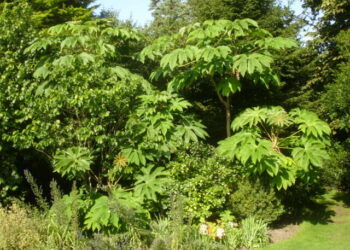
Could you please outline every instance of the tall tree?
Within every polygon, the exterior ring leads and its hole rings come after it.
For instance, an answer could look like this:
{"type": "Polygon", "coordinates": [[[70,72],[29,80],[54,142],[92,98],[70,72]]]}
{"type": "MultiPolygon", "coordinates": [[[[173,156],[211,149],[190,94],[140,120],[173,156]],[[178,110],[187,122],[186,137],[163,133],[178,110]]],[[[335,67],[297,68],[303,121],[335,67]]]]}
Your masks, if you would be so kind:
{"type": "MultiPolygon", "coordinates": [[[[19,111],[25,107],[23,93],[30,88],[28,82],[33,80],[32,73],[35,66],[34,62],[23,52],[38,35],[39,31],[53,24],[78,19],[84,19],[90,17],[92,10],[85,8],[94,1],[89,0],[79,1],[41,1],[37,0],[31,1],[20,0],[16,1],[6,1],[0,0],[0,57],[2,58],[0,62],[0,177],[0,199],[5,197],[10,194],[19,194],[21,179],[20,171],[25,158],[26,163],[26,168],[30,168],[30,164],[27,164],[29,160],[35,158],[36,165],[41,164],[45,164],[35,151],[28,149],[22,151],[18,145],[19,141],[15,142],[11,141],[9,137],[15,133],[24,129],[24,125],[21,121],[19,111]]],[[[46,172],[44,168],[39,172],[46,172]]]]}
{"type": "Polygon", "coordinates": [[[346,30],[350,28],[350,6],[349,1],[337,0],[304,0],[303,8],[310,8],[312,12],[311,20],[314,19],[314,27],[316,31],[314,35],[313,45],[319,54],[317,61],[318,66],[312,77],[313,84],[318,90],[322,90],[324,85],[333,81],[334,80],[333,76],[334,70],[342,60],[339,49],[334,39],[342,30],[346,30]]]}
{"type": "Polygon", "coordinates": [[[191,15],[189,7],[185,1],[179,0],[152,0],[150,8],[152,10],[152,14],[154,19],[150,27],[152,32],[154,36],[158,37],[164,35],[175,33],[182,27],[189,24],[191,21],[191,15]]]}
{"type": "MultiPolygon", "coordinates": [[[[289,8],[279,6],[275,0],[254,1],[250,0],[246,1],[238,0],[210,0],[206,1],[200,0],[190,0],[181,2],[188,7],[191,23],[200,22],[209,19],[227,19],[232,20],[239,17],[250,17],[257,21],[260,27],[266,29],[274,36],[296,38],[300,28],[303,25],[302,20],[298,19],[289,8]]],[[[221,127],[223,114],[218,100],[214,92],[206,87],[206,81],[199,81],[194,85],[181,91],[183,95],[197,105],[195,105],[196,111],[201,117],[210,130],[212,142],[216,142],[218,138],[221,138],[225,136],[221,127]],[[207,113],[210,112],[210,117],[207,113]]],[[[258,105],[265,104],[276,105],[277,100],[281,101],[285,97],[285,93],[277,90],[280,88],[271,88],[268,90],[261,86],[256,86],[249,83],[245,86],[247,90],[236,94],[234,100],[236,108],[233,112],[238,112],[248,105],[258,105]],[[277,93],[279,100],[275,97],[277,93]],[[258,92],[253,90],[258,88],[258,92]]],[[[304,65],[297,64],[292,66],[291,61],[298,61],[293,56],[303,55],[303,52],[297,52],[290,55],[292,51],[300,49],[296,48],[294,49],[278,53],[273,56],[278,57],[276,61],[275,70],[281,72],[282,80],[288,88],[284,89],[292,89],[296,82],[295,77],[290,75],[292,71],[297,73],[305,78],[304,69],[298,69],[304,65]]],[[[165,23],[160,23],[159,30],[165,30],[165,34],[169,34],[170,28],[165,23]]],[[[164,79],[159,79],[156,83],[160,86],[166,86],[164,79]]],[[[160,6],[165,0],[154,1],[155,6],[160,6]]],[[[177,33],[178,28],[174,29],[177,33]]],[[[168,16],[162,16],[164,19],[168,16]]],[[[301,82],[297,81],[298,85],[301,82]]]]}
{"type": "Polygon", "coordinates": [[[317,24],[318,31],[322,38],[328,39],[336,36],[341,30],[345,30],[350,28],[350,6],[349,1],[341,0],[304,0],[304,8],[311,8],[314,16],[320,16],[320,20],[317,24]]]}
{"type": "Polygon", "coordinates": [[[24,0],[18,0],[12,1],[4,0],[0,0],[0,8],[7,3],[11,3],[15,2],[20,3],[20,2],[29,4],[29,5],[33,10],[33,15],[36,20],[41,26],[46,27],[74,20],[86,20],[90,18],[94,7],[88,7],[96,0],[49,0],[51,1],[43,0],[30,0],[32,1],[24,0]]]}
{"type": "Polygon", "coordinates": [[[267,14],[271,9],[275,1],[276,0],[209,0],[211,1],[203,0],[188,0],[188,4],[189,4],[192,10],[194,16],[197,20],[201,22],[205,20],[212,19],[225,19],[232,20],[244,18],[253,18],[254,20],[258,20],[267,14]]]}

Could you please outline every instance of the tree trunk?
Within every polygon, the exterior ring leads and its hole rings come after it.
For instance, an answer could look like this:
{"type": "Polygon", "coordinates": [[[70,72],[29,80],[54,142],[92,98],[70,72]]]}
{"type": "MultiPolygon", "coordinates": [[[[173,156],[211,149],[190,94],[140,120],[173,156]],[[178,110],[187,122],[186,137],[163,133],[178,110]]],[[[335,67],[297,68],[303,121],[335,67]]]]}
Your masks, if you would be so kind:
{"type": "MultiPolygon", "coordinates": [[[[225,108],[226,120],[226,137],[230,137],[232,135],[231,126],[232,113],[231,112],[231,100],[232,94],[230,94],[226,97],[226,101],[223,96],[222,97],[218,91],[216,91],[218,97],[221,103],[223,104],[225,108]]],[[[215,90],[217,85],[214,79],[212,78],[210,78],[212,84],[215,90]]]]}
{"type": "Polygon", "coordinates": [[[229,95],[226,100],[225,105],[226,121],[226,136],[229,137],[232,135],[231,126],[231,121],[232,117],[231,112],[231,95],[229,95]]]}

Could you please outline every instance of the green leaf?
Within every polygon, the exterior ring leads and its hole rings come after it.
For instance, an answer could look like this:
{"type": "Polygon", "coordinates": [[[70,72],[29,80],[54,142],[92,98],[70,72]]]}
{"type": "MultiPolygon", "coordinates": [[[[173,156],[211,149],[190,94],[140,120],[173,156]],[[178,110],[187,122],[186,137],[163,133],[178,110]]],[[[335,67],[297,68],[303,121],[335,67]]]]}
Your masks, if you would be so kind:
{"type": "Polygon", "coordinates": [[[253,107],[255,108],[249,108],[242,112],[238,117],[234,119],[231,125],[231,128],[235,131],[236,131],[243,128],[247,126],[251,128],[258,125],[260,123],[261,123],[265,122],[268,117],[268,113],[266,109],[258,107],[253,107]]]}
{"type": "Polygon", "coordinates": [[[279,37],[273,37],[269,38],[266,38],[264,42],[264,45],[269,48],[278,49],[284,49],[296,47],[298,46],[298,44],[294,39],[279,37]]]}
{"type": "Polygon", "coordinates": [[[164,190],[165,184],[167,184],[171,182],[171,178],[168,178],[169,174],[167,171],[164,171],[164,168],[159,167],[155,169],[152,172],[153,166],[152,166],[141,168],[142,174],[136,176],[135,189],[134,187],[135,197],[139,197],[143,200],[144,198],[156,201],[157,199],[156,195],[157,193],[162,194],[164,190]]]}
{"type": "Polygon", "coordinates": [[[95,61],[95,60],[94,56],[85,52],[81,52],[83,53],[79,54],[79,56],[82,61],[84,65],[86,65],[90,63],[94,63],[95,61]]]}
{"type": "Polygon", "coordinates": [[[233,94],[241,90],[241,85],[240,81],[233,77],[224,77],[219,83],[216,88],[217,92],[221,94],[223,96],[228,96],[231,94],[233,94]]]}
{"type": "Polygon", "coordinates": [[[39,78],[46,79],[50,73],[51,72],[48,67],[44,65],[45,66],[42,66],[37,69],[36,70],[33,75],[35,78],[39,78]]]}
{"type": "Polygon", "coordinates": [[[92,163],[92,157],[88,148],[80,147],[72,147],[63,151],[59,151],[55,154],[54,159],[54,172],[59,172],[62,176],[66,176],[70,179],[79,178],[85,173],[90,170],[90,166],[92,163]]]}
{"type": "Polygon", "coordinates": [[[65,55],[67,56],[63,56],[55,60],[54,60],[52,64],[57,67],[73,67],[73,66],[75,62],[75,57],[72,55],[65,55]]]}
{"type": "Polygon", "coordinates": [[[316,141],[308,141],[302,146],[304,147],[298,147],[293,149],[292,154],[293,159],[297,162],[299,166],[305,170],[308,170],[309,166],[311,165],[319,167],[322,167],[324,160],[328,159],[328,154],[326,150],[325,149],[325,145],[320,142],[316,141]]]}
{"type": "Polygon", "coordinates": [[[79,36],[72,36],[65,38],[61,43],[61,50],[63,50],[65,48],[74,48],[77,44],[79,40],[79,36]]]}
{"type": "MultiPolygon", "coordinates": [[[[103,226],[108,226],[110,217],[111,217],[111,212],[109,208],[109,200],[107,196],[102,196],[97,199],[96,199],[94,204],[86,215],[85,218],[84,223],[87,229],[90,229],[94,231],[96,230],[100,230],[103,226]]],[[[113,217],[113,225],[117,224],[116,223],[116,219],[117,218],[113,217]]]]}
{"type": "Polygon", "coordinates": [[[241,55],[237,55],[233,57],[233,69],[237,69],[240,74],[244,77],[248,69],[248,59],[247,55],[243,54],[241,55]]]}

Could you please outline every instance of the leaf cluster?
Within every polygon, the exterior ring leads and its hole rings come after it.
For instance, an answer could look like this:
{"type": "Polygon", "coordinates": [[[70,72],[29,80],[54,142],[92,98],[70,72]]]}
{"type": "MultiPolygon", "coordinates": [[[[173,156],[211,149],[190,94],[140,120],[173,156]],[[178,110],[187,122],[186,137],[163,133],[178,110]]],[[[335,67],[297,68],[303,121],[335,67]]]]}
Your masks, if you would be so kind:
{"type": "Polygon", "coordinates": [[[148,59],[155,60],[160,57],[160,67],[155,72],[151,74],[151,79],[156,79],[162,76],[172,78],[169,84],[170,88],[180,89],[188,86],[200,79],[211,79],[210,83],[214,85],[219,94],[224,95],[237,92],[241,89],[241,78],[247,78],[251,80],[255,83],[261,83],[267,86],[272,83],[279,83],[277,76],[271,69],[271,65],[273,61],[273,52],[279,50],[296,46],[296,42],[291,39],[279,37],[274,37],[266,30],[260,28],[256,22],[250,19],[239,19],[234,21],[224,20],[209,20],[202,23],[197,23],[181,28],[179,32],[175,34],[158,38],[154,43],[144,48],[140,54],[141,61],[148,59]]]}
{"type": "Polygon", "coordinates": [[[207,135],[205,127],[192,116],[186,114],[186,110],[191,107],[191,104],[175,94],[170,92],[159,92],[155,91],[147,95],[140,96],[140,104],[134,113],[130,117],[126,126],[125,138],[128,138],[122,151],[127,157],[129,163],[141,166],[146,165],[147,161],[159,161],[163,159],[169,159],[176,149],[189,142],[196,141],[201,138],[204,139],[207,135]]]}
{"type": "Polygon", "coordinates": [[[244,165],[247,173],[253,175],[262,175],[267,174],[270,183],[280,189],[285,189],[294,184],[297,178],[302,178],[307,181],[315,181],[315,170],[322,167],[324,160],[327,159],[327,152],[326,148],[329,143],[329,137],[331,130],[327,124],[319,119],[316,114],[305,110],[294,109],[288,113],[281,107],[268,107],[262,108],[256,107],[242,112],[232,123],[232,129],[237,132],[231,137],[219,142],[218,152],[222,155],[237,160],[244,165]]]}

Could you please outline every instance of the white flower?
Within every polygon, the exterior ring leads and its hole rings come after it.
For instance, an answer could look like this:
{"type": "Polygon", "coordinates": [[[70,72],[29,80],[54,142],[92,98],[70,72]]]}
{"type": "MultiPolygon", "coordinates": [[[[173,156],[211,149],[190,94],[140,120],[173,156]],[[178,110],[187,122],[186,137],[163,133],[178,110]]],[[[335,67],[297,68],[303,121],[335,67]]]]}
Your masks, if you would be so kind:
{"type": "Polygon", "coordinates": [[[222,239],[225,235],[225,230],[222,228],[217,228],[216,232],[216,236],[217,238],[222,239]]]}
{"type": "Polygon", "coordinates": [[[228,227],[234,228],[238,227],[238,224],[233,222],[228,222],[227,226],[228,224],[228,227]]]}
{"type": "Polygon", "coordinates": [[[204,224],[201,224],[199,229],[199,233],[204,235],[208,234],[208,225],[203,223],[204,224]]]}

